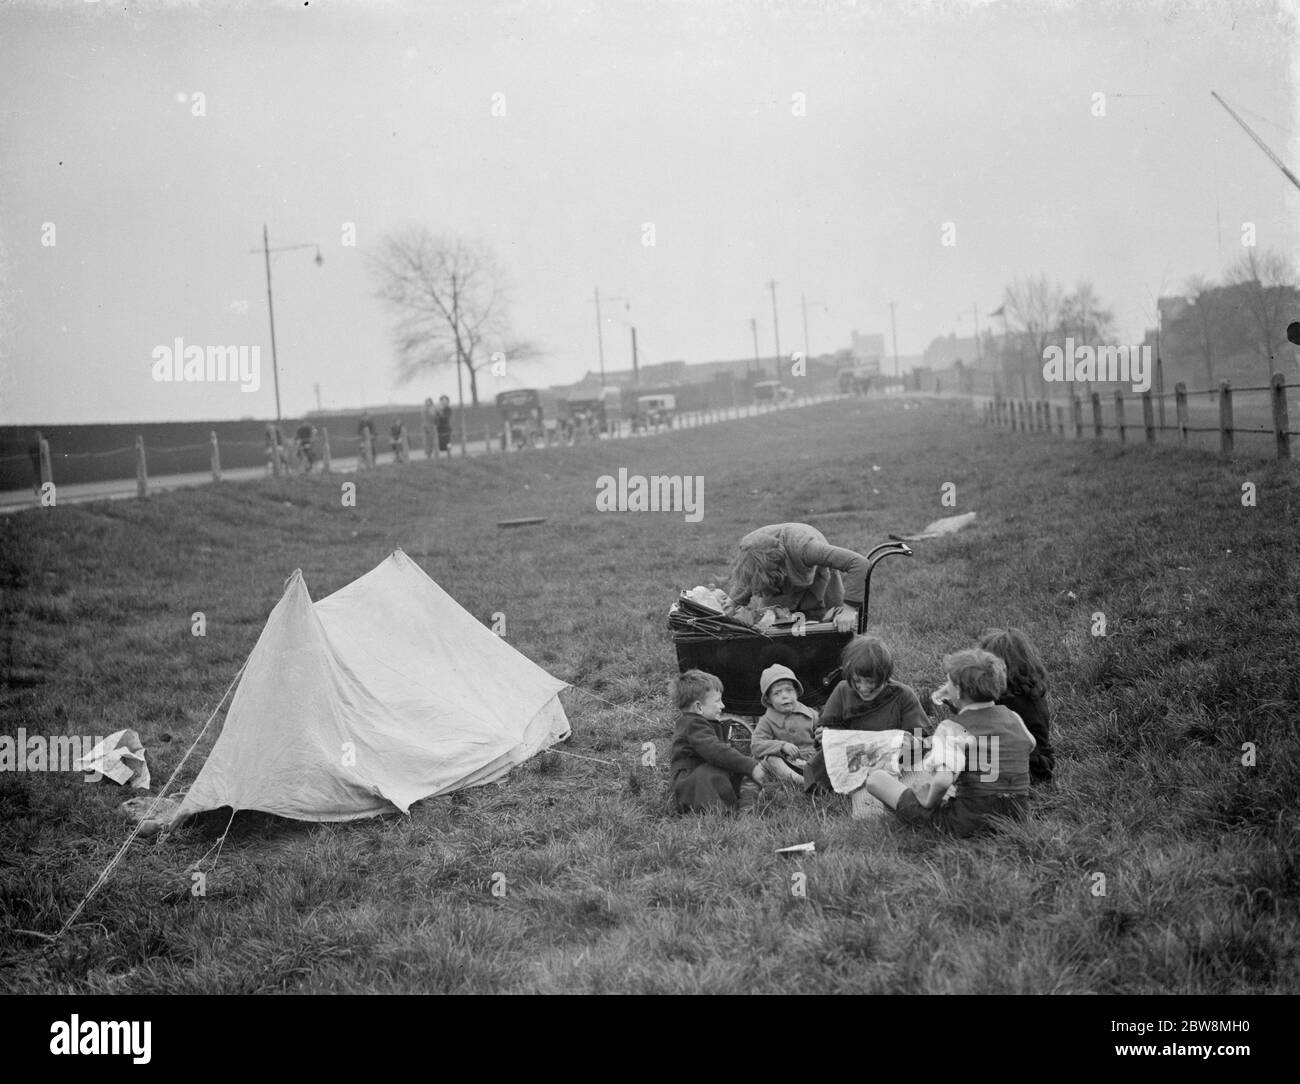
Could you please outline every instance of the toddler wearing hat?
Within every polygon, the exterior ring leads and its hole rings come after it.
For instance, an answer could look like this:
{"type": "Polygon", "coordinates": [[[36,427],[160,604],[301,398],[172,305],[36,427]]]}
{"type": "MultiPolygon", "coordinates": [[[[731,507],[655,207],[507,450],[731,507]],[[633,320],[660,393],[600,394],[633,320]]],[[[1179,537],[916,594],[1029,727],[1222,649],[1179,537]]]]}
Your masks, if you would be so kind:
{"type": "Polygon", "coordinates": [[[763,671],[760,677],[761,699],[767,709],[754,728],[750,747],[752,756],[760,761],[775,779],[803,784],[804,780],[801,771],[806,761],[816,750],[814,731],[818,718],[817,711],[800,702],[804,689],[793,671],[784,665],[774,664],[763,671]]]}

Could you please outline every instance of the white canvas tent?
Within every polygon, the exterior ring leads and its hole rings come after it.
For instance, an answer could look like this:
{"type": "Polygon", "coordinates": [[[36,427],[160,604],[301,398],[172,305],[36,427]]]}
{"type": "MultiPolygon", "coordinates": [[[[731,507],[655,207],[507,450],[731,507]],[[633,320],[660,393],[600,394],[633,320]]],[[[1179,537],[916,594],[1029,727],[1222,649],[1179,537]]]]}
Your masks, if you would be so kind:
{"type": "Polygon", "coordinates": [[[210,809],[256,810],[307,821],[345,821],[408,808],[421,799],[496,780],[528,758],[569,735],[569,724],[557,695],[564,686],[465,611],[399,549],[373,571],[313,605],[300,571],[294,572],[250,656],[211,754],[177,811],[177,820],[210,809]]]}

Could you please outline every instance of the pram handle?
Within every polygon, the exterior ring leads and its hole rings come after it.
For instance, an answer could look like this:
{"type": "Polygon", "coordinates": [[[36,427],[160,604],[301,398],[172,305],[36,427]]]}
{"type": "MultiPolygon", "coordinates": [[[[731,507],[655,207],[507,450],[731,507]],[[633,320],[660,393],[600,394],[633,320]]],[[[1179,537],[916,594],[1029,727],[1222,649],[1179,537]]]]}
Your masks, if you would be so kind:
{"type": "MultiPolygon", "coordinates": [[[[867,554],[868,567],[864,587],[864,596],[858,619],[857,634],[861,635],[867,627],[869,608],[871,575],[875,567],[880,561],[890,556],[899,555],[911,557],[914,552],[905,543],[895,540],[877,546],[867,554]]],[[[841,680],[842,670],[839,666],[823,677],[822,682],[823,690],[831,689],[841,680]]]]}
{"type": "Polygon", "coordinates": [[[858,617],[857,634],[861,635],[865,631],[868,621],[871,579],[875,566],[885,558],[893,555],[914,556],[911,548],[901,541],[890,541],[874,547],[866,556],[868,564],[865,580],[863,601],[858,617]]]}

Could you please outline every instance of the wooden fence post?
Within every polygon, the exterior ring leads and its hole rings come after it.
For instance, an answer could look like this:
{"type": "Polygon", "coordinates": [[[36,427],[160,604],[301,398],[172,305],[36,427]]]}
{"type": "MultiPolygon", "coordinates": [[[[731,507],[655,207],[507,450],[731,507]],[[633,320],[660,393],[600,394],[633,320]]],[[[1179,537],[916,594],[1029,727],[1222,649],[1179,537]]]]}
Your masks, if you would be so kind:
{"type": "Polygon", "coordinates": [[[331,456],[328,429],[322,426],[322,474],[327,475],[331,473],[331,456]]]}
{"type": "Polygon", "coordinates": [[[1155,389],[1158,405],[1160,428],[1163,432],[1166,422],[1166,410],[1164,390],[1164,380],[1162,359],[1158,354],[1155,360],[1155,389]]]}
{"type": "Polygon", "coordinates": [[[1063,438],[1065,435],[1065,409],[1063,405],[1057,405],[1056,408],[1059,433],[1063,438]]]}
{"type": "Polygon", "coordinates": [[[1149,390],[1142,393],[1142,401],[1143,421],[1145,432],[1146,443],[1155,443],[1156,435],[1152,396],[1149,390]]]}
{"type": "Polygon", "coordinates": [[[1115,394],[1116,424],[1119,442],[1125,443],[1125,430],[1124,407],[1123,396],[1122,392],[1117,390],[1115,394]]]}
{"type": "Polygon", "coordinates": [[[1221,453],[1225,455],[1231,455],[1233,451],[1233,421],[1232,392],[1228,381],[1221,381],[1220,386],[1220,423],[1221,453]]]}
{"type": "Polygon", "coordinates": [[[1181,444],[1186,445],[1188,441],[1188,419],[1187,392],[1185,382],[1176,382],[1175,390],[1176,420],[1181,444]]]}
{"type": "Polygon", "coordinates": [[[1102,412],[1099,392],[1092,392],[1090,397],[1093,417],[1094,439],[1101,439],[1103,436],[1102,412]]]}
{"type": "Polygon", "coordinates": [[[137,436],[136,445],[136,458],[137,496],[142,499],[147,497],[148,491],[146,457],[143,436],[137,436]]]}
{"type": "Polygon", "coordinates": [[[1272,413],[1276,440],[1276,452],[1278,460],[1289,459],[1290,455],[1288,409],[1285,392],[1285,377],[1282,372],[1273,373],[1271,381],[1272,413]]]}
{"type": "Polygon", "coordinates": [[[36,437],[39,451],[41,488],[48,483],[52,483],[52,464],[48,439],[44,438],[41,432],[37,430],[36,437]]]}
{"type": "Polygon", "coordinates": [[[1080,398],[1076,395],[1071,395],[1071,416],[1074,429],[1074,436],[1076,440],[1081,440],[1083,428],[1082,413],[1082,403],[1080,398]]]}
{"type": "Polygon", "coordinates": [[[211,447],[210,460],[211,471],[214,482],[221,482],[221,471],[219,449],[218,437],[215,431],[210,431],[210,443],[211,447]]]}
{"type": "Polygon", "coordinates": [[[281,474],[281,462],[280,447],[277,441],[278,430],[269,423],[266,427],[266,439],[271,459],[273,475],[277,477],[281,474]]]}

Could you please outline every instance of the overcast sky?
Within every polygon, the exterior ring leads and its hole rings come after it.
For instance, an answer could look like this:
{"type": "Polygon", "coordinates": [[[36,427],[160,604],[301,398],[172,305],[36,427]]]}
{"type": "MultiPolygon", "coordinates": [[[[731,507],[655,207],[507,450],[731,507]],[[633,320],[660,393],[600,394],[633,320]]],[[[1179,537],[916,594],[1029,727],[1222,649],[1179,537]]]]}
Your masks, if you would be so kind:
{"type": "Polygon", "coordinates": [[[1044,272],[1068,286],[1089,278],[1130,342],[1154,323],[1154,298],[1239,258],[1242,222],[1254,222],[1260,247],[1300,252],[1300,194],[1209,95],[1214,88],[1299,172],[1295,12],[1272,3],[1069,4],[637,3],[222,3],[114,5],[74,1],[4,6],[0,19],[0,423],[228,418],[274,414],[264,268],[257,248],[266,222],[273,244],[318,243],[325,261],[318,269],[310,249],[272,257],[284,415],[313,408],[315,382],[328,409],[457,393],[452,369],[401,386],[395,381],[390,318],[376,299],[365,255],[385,232],[412,223],[484,240],[510,274],[515,331],[544,345],[546,358],[480,390],[570,381],[597,367],[593,288],[624,299],[605,308],[606,367],[630,365],[628,326],[636,324],[643,361],[736,359],[753,353],[749,319],[757,317],[762,353],[774,353],[769,278],[776,278],[782,351],[803,348],[800,297],[806,296],[811,352],[847,347],[851,329],[890,335],[890,300],[896,301],[899,353],[919,353],[936,334],[971,334],[974,306],[986,326],[1012,276],[1044,272]],[[151,351],[180,337],[188,344],[261,346],[263,388],[153,382],[151,351]],[[955,223],[956,246],[941,245],[943,223],[955,223]],[[343,245],[344,223],[355,223],[357,246],[343,245]],[[654,223],[654,246],[643,245],[643,223],[654,223]],[[1095,116],[1094,93],[1105,93],[1105,116],[1095,116]]]}

